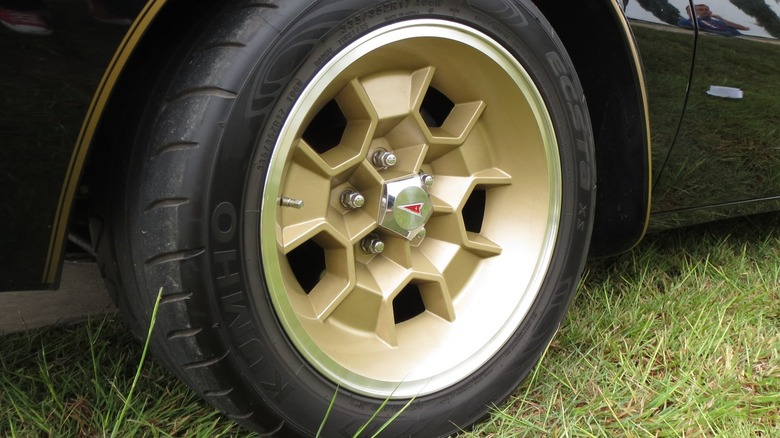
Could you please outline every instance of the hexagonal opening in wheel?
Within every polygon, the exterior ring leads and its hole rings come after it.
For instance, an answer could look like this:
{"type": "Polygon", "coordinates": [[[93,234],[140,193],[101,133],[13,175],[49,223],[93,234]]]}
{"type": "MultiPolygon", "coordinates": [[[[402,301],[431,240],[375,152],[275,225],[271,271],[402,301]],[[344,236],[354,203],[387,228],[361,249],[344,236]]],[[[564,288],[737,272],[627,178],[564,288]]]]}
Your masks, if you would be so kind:
{"type": "Polygon", "coordinates": [[[412,283],[403,288],[399,294],[393,299],[393,308],[394,322],[397,324],[407,321],[421,314],[426,311],[425,304],[423,301],[422,296],[418,287],[412,283]]]}
{"type": "Polygon", "coordinates": [[[322,155],[340,144],[347,125],[347,120],[335,99],[329,101],[314,117],[308,125],[302,137],[318,154],[322,155]]]}
{"type": "Polygon", "coordinates": [[[429,87],[426,93],[420,108],[420,114],[428,127],[433,128],[442,126],[454,107],[454,103],[440,91],[433,87],[429,87]]]}
{"type": "Polygon", "coordinates": [[[325,250],[312,239],[305,242],[287,254],[287,259],[290,267],[296,279],[306,294],[310,293],[323,277],[325,273],[326,267],[325,250]]]}
{"type": "Polygon", "coordinates": [[[478,234],[481,233],[485,213],[486,199],[486,190],[474,190],[468,198],[461,213],[463,218],[464,224],[466,231],[478,234]]]}

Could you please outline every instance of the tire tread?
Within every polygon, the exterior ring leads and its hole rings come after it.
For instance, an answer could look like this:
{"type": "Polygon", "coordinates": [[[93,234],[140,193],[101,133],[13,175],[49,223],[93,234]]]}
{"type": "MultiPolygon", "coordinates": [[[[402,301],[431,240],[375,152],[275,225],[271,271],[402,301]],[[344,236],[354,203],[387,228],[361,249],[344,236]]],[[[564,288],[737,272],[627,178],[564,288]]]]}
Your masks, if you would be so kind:
{"type": "Polygon", "coordinates": [[[205,248],[199,248],[191,250],[183,250],[160,254],[152,257],[145,261],[144,264],[148,266],[154,266],[184,261],[198,257],[205,253],[205,248]]]}

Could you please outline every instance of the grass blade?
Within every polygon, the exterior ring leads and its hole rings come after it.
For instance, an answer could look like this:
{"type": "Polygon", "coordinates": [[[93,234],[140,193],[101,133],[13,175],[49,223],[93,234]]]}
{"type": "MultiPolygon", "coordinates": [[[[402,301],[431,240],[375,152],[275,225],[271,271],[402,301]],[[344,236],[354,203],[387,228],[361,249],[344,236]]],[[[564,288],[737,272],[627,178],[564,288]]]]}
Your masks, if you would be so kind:
{"type": "Polygon", "coordinates": [[[154,306],[151,317],[149,327],[139,363],[130,389],[123,405],[120,413],[114,425],[111,435],[112,438],[116,437],[132,400],[133,393],[138,383],[143,366],[149,347],[156,320],[156,318],[162,296],[162,286],[159,290],[154,306]]]}

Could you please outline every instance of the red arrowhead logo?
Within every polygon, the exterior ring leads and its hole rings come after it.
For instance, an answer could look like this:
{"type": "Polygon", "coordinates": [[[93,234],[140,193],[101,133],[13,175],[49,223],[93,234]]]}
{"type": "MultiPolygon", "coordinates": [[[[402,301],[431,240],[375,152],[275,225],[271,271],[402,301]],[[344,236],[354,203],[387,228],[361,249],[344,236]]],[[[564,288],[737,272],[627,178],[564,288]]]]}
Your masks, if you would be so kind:
{"type": "Polygon", "coordinates": [[[422,208],[424,204],[422,203],[417,203],[413,204],[410,204],[406,205],[398,206],[398,208],[402,209],[418,216],[422,216],[421,215],[422,208]]]}

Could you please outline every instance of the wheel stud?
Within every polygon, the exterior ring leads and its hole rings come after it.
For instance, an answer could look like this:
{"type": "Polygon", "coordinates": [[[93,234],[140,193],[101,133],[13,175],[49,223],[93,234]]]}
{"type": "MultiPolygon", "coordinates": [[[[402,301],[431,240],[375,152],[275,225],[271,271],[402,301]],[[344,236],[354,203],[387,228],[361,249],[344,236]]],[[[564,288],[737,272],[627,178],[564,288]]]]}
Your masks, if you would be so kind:
{"type": "Polygon", "coordinates": [[[388,151],[384,149],[379,149],[373,153],[372,158],[372,162],[375,167],[379,169],[385,169],[394,166],[397,162],[397,157],[393,153],[388,151]]]}
{"type": "Polygon", "coordinates": [[[434,177],[425,173],[421,172],[419,173],[420,177],[424,185],[428,187],[432,187],[434,183],[434,177]]]}
{"type": "Polygon", "coordinates": [[[383,241],[379,239],[379,237],[373,234],[371,234],[363,239],[361,243],[361,249],[367,254],[379,254],[384,251],[385,245],[383,241]]]}
{"type": "Polygon", "coordinates": [[[280,205],[284,207],[289,207],[297,209],[301,209],[304,205],[304,201],[302,200],[295,199],[283,197],[280,200],[280,205]]]}
{"type": "Polygon", "coordinates": [[[361,207],[365,204],[365,199],[360,193],[353,189],[348,189],[341,193],[341,199],[340,197],[341,204],[344,208],[352,210],[357,209],[361,207]]]}

